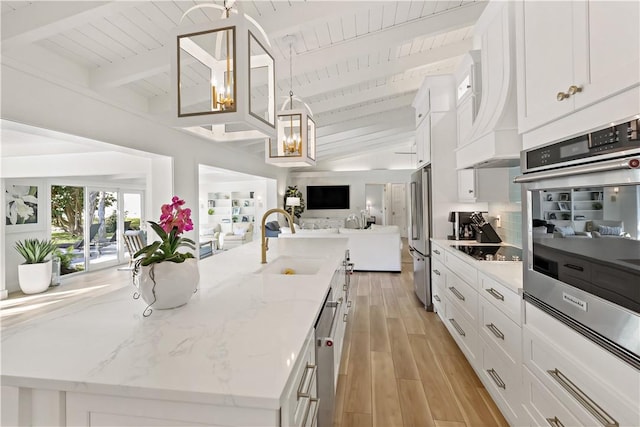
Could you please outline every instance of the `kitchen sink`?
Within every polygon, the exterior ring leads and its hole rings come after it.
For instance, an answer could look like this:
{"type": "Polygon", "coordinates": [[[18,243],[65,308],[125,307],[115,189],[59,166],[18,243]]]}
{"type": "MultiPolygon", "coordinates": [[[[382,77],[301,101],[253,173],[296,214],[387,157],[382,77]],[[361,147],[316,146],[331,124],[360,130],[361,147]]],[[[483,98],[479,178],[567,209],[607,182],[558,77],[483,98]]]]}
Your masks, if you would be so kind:
{"type": "Polygon", "coordinates": [[[317,273],[325,260],[320,258],[309,258],[289,256],[281,256],[270,261],[265,265],[258,269],[255,273],[260,274],[291,275],[313,275],[317,273]]]}

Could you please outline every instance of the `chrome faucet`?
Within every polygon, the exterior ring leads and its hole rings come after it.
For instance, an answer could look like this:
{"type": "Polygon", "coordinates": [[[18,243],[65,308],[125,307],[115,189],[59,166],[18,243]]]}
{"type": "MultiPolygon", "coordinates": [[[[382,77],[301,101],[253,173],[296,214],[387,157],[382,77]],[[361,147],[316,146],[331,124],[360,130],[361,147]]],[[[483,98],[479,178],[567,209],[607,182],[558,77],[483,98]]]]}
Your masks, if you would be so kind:
{"type": "Polygon", "coordinates": [[[270,214],[278,212],[284,214],[291,228],[291,233],[295,235],[295,228],[292,215],[283,209],[279,208],[274,208],[265,212],[262,218],[261,225],[261,257],[262,255],[261,264],[267,264],[266,253],[268,249],[268,239],[266,236],[265,225],[266,219],[270,214]]]}

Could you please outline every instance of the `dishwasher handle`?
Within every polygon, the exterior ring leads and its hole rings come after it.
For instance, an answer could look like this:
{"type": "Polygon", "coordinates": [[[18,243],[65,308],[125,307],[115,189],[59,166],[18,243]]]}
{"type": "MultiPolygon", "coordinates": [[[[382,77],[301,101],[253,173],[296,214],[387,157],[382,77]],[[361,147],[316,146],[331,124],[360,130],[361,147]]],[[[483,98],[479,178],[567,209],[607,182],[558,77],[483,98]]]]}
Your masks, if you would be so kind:
{"type": "Polygon", "coordinates": [[[334,343],[334,340],[336,329],[339,323],[336,320],[340,311],[340,308],[343,302],[341,301],[327,301],[325,308],[335,308],[331,323],[329,330],[329,335],[326,337],[319,337],[317,340],[317,345],[320,347],[326,346],[327,347],[332,347],[334,343]]]}
{"type": "Polygon", "coordinates": [[[418,261],[423,261],[424,259],[416,250],[410,247],[409,248],[409,252],[412,258],[418,261]]]}

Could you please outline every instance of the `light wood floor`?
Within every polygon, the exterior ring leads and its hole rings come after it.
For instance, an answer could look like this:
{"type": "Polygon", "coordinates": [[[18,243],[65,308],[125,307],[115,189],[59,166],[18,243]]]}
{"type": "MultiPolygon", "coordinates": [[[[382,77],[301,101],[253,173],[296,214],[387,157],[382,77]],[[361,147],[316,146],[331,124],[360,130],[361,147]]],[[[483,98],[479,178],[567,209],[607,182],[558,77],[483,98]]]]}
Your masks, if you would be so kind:
{"type": "Polygon", "coordinates": [[[456,427],[509,426],[453,339],[435,313],[424,311],[413,291],[411,263],[403,263],[402,273],[355,273],[352,277],[351,299],[355,304],[348,324],[336,396],[334,427],[404,427],[415,426],[456,427]]]}

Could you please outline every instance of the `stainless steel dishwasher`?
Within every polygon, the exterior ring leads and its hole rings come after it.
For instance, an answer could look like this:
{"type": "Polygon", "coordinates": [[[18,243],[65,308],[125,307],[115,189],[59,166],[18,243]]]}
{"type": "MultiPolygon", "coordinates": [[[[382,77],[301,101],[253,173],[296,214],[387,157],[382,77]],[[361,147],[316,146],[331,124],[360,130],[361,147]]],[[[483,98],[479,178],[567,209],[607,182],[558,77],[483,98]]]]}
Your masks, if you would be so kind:
{"type": "Polygon", "coordinates": [[[340,312],[340,306],[342,302],[333,300],[333,290],[329,289],[323,305],[322,311],[318,317],[315,327],[317,378],[317,388],[319,403],[317,426],[322,427],[331,427],[333,423],[335,396],[335,386],[334,382],[335,370],[335,357],[334,338],[340,319],[337,318],[340,312]]]}

